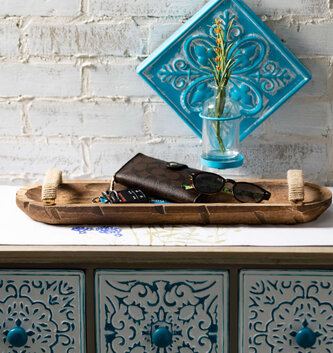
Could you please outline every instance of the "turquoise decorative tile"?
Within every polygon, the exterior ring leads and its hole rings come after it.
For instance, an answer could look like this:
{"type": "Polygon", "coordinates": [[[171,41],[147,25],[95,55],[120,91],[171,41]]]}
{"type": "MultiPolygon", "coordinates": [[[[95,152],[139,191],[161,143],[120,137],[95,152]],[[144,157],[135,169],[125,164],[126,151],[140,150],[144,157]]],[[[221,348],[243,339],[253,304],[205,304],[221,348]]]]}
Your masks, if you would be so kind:
{"type": "Polygon", "coordinates": [[[233,52],[239,55],[230,82],[232,97],[238,101],[241,107],[242,119],[240,129],[240,140],[244,139],[307,82],[311,79],[310,74],[300,62],[283,44],[277,37],[255,14],[242,0],[212,0],[187,22],[156,50],[138,67],[137,71],[158,94],[163,98],[194,131],[201,138],[202,124],[199,114],[204,97],[209,98],[213,93],[211,86],[213,79],[211,72],[203,67],[213,55],[210,49],[213,42],[213,30],[208,26],[213,24],[216,18],[222,21],[222,26],[226,28],[229,22],[234,19],[230,40],[235,43],[233,52]]]}

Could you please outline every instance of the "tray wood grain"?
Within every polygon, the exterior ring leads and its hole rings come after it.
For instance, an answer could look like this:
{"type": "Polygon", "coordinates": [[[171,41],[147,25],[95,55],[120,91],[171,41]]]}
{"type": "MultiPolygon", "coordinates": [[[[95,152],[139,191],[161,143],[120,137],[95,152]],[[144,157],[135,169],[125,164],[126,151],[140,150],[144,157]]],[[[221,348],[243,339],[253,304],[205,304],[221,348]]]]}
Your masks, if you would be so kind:
{"type": "MultiPolygon", "coordinates": [[[[303,204],[294,204],[288,200],[288,187],[287,180],[268,180],[263,179],[255,180],[241,180],[256,183],[272,193],[271,199],[258,204],[252,203],[241,204],[229,195],[221,194],[211,199],[211,203],[199,204],[178,203],[162,204],[93,204],[91,200],[109,188],[110,181],[66,181],[58,187],[57,197],[55,206],[44,206],[41,200],[41,194],[42,184],[31,185],[20,189],[16,195],[16,203],[19,208],[35,221],[51,224],[66,225],[92,225],[135,224],[139,225],[164,224],[279,224],[292,224],[309,222],[316,219],[332,204],[332,194],[328,188],[313,183],[305,182],[305,198],[303,204]]],[[[125,189],[121,185],[117,185],[117,189],[125,189]]]]}

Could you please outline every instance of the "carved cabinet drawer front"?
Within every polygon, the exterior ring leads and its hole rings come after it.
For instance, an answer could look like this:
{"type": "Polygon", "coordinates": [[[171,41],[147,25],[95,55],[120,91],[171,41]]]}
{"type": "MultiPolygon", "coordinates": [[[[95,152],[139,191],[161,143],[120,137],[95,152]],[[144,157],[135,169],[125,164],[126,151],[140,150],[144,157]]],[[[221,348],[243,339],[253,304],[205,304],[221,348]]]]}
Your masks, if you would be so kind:
{"type": "Polygon", "coordinates": [[[0,353],[7,353],[81,353],[85,352],[84,328],[85,324],[83,315],[84,307],[83,293],[84,283],[84,274],[78,271],[39,271],[0,270],[0,353]]]}
{"type": "Polygon", "coordinates": [[[95,279],[96,299],[96,305],[97,353],[107,352],[118,353],[212,353],[228,353],[227,338],[228,273],[224,271],[214,272],[192,271],[97,271],[95,279]]]}
{"type": "Polygon", "coordinates": [[[249,271],[241,271],[240,280],[240,324],[239,349],[240,353],[248,353],[252,352],[259,353],[289,353],[293,352],[312,353],[333,352],[333,272],[323,271],[249,271]]]}

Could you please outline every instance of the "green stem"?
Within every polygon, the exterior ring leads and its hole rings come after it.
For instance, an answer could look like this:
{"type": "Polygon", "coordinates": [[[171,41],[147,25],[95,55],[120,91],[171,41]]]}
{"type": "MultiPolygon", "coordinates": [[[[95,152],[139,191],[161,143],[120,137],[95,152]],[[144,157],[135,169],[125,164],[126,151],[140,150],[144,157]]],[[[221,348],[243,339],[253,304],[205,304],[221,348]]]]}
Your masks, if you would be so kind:
{"type": "MultiPolygon", "coordinates": [[[[217,118],[221,118],[223,114],[225,106],[226,100],[226,90],[225,86],[221,86],[223,87],[218,87],[218,89],[215,101],[215,117],[217,118]]],[[[223,140],[221,136],[221,132],[223,121],[215,121],[214,124],[216,137],[219,144],[220,149],[223,154],[225,153],[226,149],[224,145],[223,140]]]]}
{"type": "Polygon", "coordinates": [[[218,87],[218,89],[215,100],[215,117],[220,118],[223,114],[225,106],[226,100],[226,87],[224,86],[220,87],[218,87]]]}
{"type": "Polygon", "coordinates": [[[219,146],[220,149],[223,154],[224,154],[226,150],[222,139],[220,133],[221,135],[221,129],[223,122],[221,121],[214,121],[215,133],[219,146]]]}

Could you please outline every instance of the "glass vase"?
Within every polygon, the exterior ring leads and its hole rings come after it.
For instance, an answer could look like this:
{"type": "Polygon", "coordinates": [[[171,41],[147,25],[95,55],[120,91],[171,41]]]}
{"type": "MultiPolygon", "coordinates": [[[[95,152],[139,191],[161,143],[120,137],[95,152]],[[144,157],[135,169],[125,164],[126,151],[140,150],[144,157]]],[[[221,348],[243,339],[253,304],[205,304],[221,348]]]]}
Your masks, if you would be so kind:
{"type": "Polygon", "coordinates": [[[240,167],[243,163],[243,157],[239,152],[239,127],[241,116],[238,103],[230,97],[229,92],[226,93],[223,114],[219,117],[215,117],[215,107],[216,101],[214,97],[205,102],[202,112],[200,116],[202,119],[202,146],[201,165],[211,168],[223,169],[240,167]]]}

